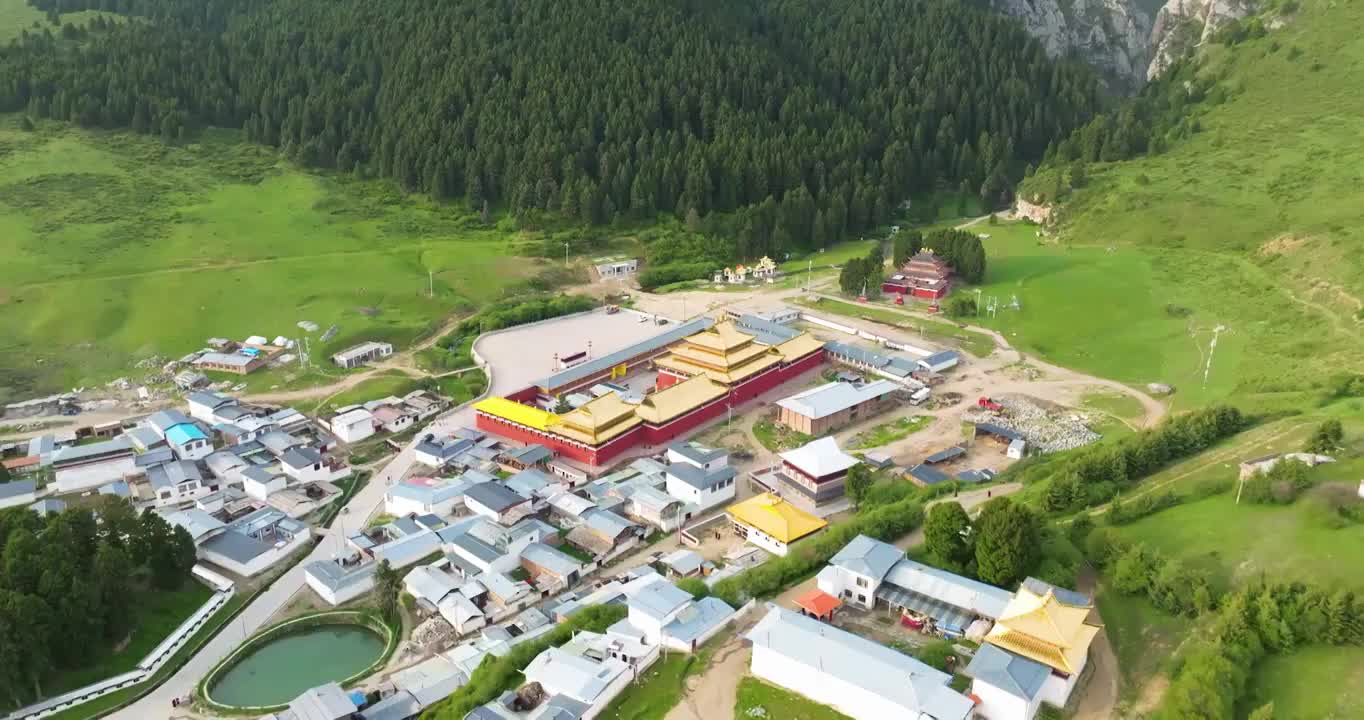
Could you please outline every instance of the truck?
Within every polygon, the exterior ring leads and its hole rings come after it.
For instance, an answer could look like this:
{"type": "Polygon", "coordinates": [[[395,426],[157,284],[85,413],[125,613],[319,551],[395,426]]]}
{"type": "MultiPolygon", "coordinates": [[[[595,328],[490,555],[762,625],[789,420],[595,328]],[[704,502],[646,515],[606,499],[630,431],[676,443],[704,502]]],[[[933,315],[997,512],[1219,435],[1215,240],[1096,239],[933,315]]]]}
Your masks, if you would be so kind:
{"type": "Polygon", "coordinates": [[[977,403],[979,407],[998,412],[1003,411],[1003,406],[986,395],[979,398],[977,403]]]}
{"type": "Polygon", "coordinates": [[[917,406],[921,404],[931,396],[931,390],[927,387],[922,387],[911,394],[909,401],[911,405],[917,406]]]}

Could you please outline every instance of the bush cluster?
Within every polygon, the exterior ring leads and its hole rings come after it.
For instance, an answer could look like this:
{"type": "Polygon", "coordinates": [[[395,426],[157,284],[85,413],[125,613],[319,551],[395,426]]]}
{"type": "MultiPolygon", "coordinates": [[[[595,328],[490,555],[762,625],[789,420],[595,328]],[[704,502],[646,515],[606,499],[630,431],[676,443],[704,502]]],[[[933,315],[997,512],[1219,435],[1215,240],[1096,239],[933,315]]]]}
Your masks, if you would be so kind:
{"type": "Polygon", "coordinates": [[[1154,429],[1143,431],[1115,442],[1095,445],[1070,453],[1059,463],[1048,463],[1048,471],[1053,477],[1043,499],[1044,509],[1054,512],[1064,512],[1109,501],[1121,491],[1176,460],[1190,456],[1243,429],[1247,422],[1236,408],[1219,406],[1169,418],[1154,429]]]}
{"type": "Polygon", "coordinates": [[[558,295],[549,297],[509,299],[496,302],[480,313],[461,322],[444,347],[448,348],[463,336],[507,328],[585,311],[592,309],[598,304],[593,298],[579,295],[558,295]]]}

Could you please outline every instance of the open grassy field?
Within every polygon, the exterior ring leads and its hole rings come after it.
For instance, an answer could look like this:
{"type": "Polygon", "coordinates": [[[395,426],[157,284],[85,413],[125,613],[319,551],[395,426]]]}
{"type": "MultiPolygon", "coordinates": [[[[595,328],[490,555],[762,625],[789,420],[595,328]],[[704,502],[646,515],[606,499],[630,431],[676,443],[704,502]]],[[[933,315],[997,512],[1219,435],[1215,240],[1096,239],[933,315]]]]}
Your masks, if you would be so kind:
{"type": "MultiPolygon", "coordinates": [[[[48,23],[45,14],[29,5],[26,0],[0,0],[0,45],[8,44],[10,40],[19,37],[24,30],[37,35],[47,29],[56,35],[58,28],[48,23]]],[[[122,19],[119,15],[98,11],[83,11],[63,14],[59,17],[63,24],[84,24],[95,17],[101,15],[109,19],[122,19]]]]}
{"type": "Polygon", "coordinates": [[[1097,605],[1110,642],[1118,659],[1120,694],[1123,698],[1132,698],[1161,670],[1162,666],[1194,627],[1194,621],[1187,618],[1167,614],[1157,609],[1146,598],[1125,595],[1102,588],[1097,597],[1097,605]]]}
{"type": "MultiPolygon", "coordinates": [[[[1151,157],[1088,166],[1089,183],[1061,205],[1060,236],[1071,250],[1023,250],[1032,257],[1033,278],[1022,278],[1029,295],[1055,282],[1042,280],[1046,254],[1066,255],[1095,268],[1089,275],[1112,283],[1111,290],[1074,285],[1068,299],[1079,308],[1103,302],[1120,344],[1127,335],[1169,340],[1148,346],[1146,356],[1122,360],[1125,352],[1094,366],[1123,371],[1119,378],[1137,380],[1163,369],[1171,382],[1191,391],[1197,358],[1189,342],[1175,343],[1174,324],[1202,327],[1201,345],[1207,348],[1207,327],[1226,325],[1208,389],[1195,392],[1209,397],[1299,387],[1329,372],[1364,368],[1364,234],[1364,183],[1360,182],[1364,156],[1364,97],[1358,90],[1358,65],[1364,61],[1364,7],[1354,3],[1306,0],[1285,27],[1230,48],[1211,42],[1203,44],[1201,74],[1218,82],[1197,111],[1202,130],[1151,157]],[[1193,313],[1181,322],[1159,317],[1166,303],[1188,308],[1193,313]],[[1122,263],[1137,280],[1150,276],[1132,293],[1125,273],[1096,271],[1122,263]],[[1291,376],[1275,370],[1276,358],[1294,357],[1291,376]],[[1149,330],[1141,333],[1126,326],[1135,319],[1149,330]]],[[[1041,294],[1025,312],[1068,313],[1055,295],[1041,294]]],[[[1062,329],[1032,340],[1062,354],[1067,331],[1062,329]]],[[[1190,404],[1182,390],[1176,404],[1190,404]]]]}
{"type": "Polygon", "coordinates": [[[129,361],[152,353],[175,357],[202,346],[207,337],[298,336],[300,319],[340,328],[332,342],[313,346],[317,358],[362,339],[384,339],[402,344],[434,328],[441,317],[493,298],[546,263],[512,256],[523,234],[485,226],[459,210],[400,193],[385,183],[302,173],[267,149],[242,143],[237,132],[208,131],[190,145],[172,145],[126,133],[87,132],[49,123],[28,134],[10,117],[0,117],[0,255],[6,258],[0,278],[0,396],[67,387],[128,373],[129,361]]]}
{"type": "Polygon", "coordinates": [[[1272,656],[1258,665],[1249,683],[1250,696],[1243,706],[1246,713],[1272,700],[1275,707],[1274,717],[1286,720],[1330,720],[1356,717],[1360,716],[1359,697],[1364,691],[1364,649],[1357,647],[1314,646],[1283,656],[1272,656]]]}
{"type": "Polygon", "coordinates": [[[761,717],[785,720],[848,720],[846,716],[827,706],[819,704],[798,694],[752,677],[746,677],[739,682],[738,697],[733,717],[738,718],[761,717]],[[761,715],[751,714],[760,708],[765,712],[761,715]]]}

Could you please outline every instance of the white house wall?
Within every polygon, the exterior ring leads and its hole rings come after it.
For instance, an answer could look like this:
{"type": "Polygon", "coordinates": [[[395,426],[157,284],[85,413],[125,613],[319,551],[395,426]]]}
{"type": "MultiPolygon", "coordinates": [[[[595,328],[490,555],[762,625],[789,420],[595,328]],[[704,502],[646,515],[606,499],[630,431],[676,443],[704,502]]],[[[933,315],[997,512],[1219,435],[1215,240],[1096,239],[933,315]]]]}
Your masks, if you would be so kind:
{"type": "Polygon", "coordinates": [[[886,720],[892,718],[916,718],[919,714],[833,676],[802,664],[762,646],[754,645],[751,669],[753,675],[777,685],[791,690],[822,704],[828,705],[856,720],[886,720]]]}
{"type": "Polygon", "coordinates": [[[1041,701],[1060,707],[1064,707],[1079,678],[1083,671],[1083,663],[1080,668],[1068,678],[1063,678],[1053,674],[1046,679],[1039,694],[1041,701]]]}
{"type": "Polygon", "coordinates": [[[974,710],[975,715],[986,720],[1033,720],[1041,699],[1035,699],[1031,702],[1026,701],[999,688],[979,680],[973,680],[970,691],[981,700],[974,710]]]}

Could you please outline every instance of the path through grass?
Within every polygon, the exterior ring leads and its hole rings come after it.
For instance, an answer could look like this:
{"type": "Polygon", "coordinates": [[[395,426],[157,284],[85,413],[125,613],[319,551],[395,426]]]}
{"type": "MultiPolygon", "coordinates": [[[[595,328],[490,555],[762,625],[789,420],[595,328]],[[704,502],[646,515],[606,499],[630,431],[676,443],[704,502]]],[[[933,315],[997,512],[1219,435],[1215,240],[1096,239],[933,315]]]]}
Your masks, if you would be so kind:
{"type": "Polygon", "coordinates": [[[313,343],[314,357],[321,357],[366,338],[405,344],[433,328],[445,314],[490,300],[545,264],[513,256],[523,234],[485,226],[456,206],[438,206],[423,198],[402,194],[386,183],[300,172],[269,149],[243,143],[238,132],[208,131],[188,145],[169,145],[133,134],[84,131],[44,122],[35,133],[19,131],[16,116],[0,116],[0,255],[6,258],[0,285],[0,395],[22,396],[128,374],[133,359],[152,354],[176,357],[203,346],[207,337],[301,336],[300,319],[340,328],[330,343],[313,343]]]}

